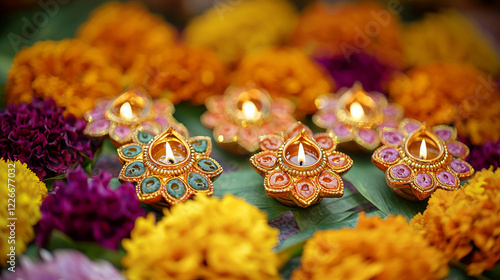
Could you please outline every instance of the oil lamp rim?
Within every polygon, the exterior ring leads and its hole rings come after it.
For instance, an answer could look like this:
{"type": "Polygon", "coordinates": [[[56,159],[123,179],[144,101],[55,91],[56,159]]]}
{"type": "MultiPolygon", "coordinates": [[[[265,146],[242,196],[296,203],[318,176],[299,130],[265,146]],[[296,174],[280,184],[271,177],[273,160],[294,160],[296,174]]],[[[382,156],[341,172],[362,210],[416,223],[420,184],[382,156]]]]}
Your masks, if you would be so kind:
{"type": "Polygon", "coordinates": [[[302,131],[286,141],[282,145],[279,150],[280,157],[285,165],[295,170],[300,171],[311,171],[319,168],[322,164],[324,156],[324,152],[321,147],[317,144],[315,140],[309,136],[305,130],[302,131]],[[317,153],[317,158],[314,163],[303,166],[298,165],[292,162],[286,157],[285,153],[289,147],[297,143],[305,144],[314,149],[317,153]]]}
{"type": "Polygon", "coordinates": [[[152,139],[148,144],[146,149],[148,158],[151,162],[160,167],[168,169],[178,169],[188,165],[191,160],[192,156],[191,145],[190,146],[177,131],[171,127],[168,129],[163,132],[164,133],[159,134],[152,139]],[[173,164],[166,164],[155,159],[152,154],[153,146],[160,144],[159,141],[165,139],[165,141],[160,142],[162,143],[169,142],[173,141],[182,144],[186,150],[186,154],[183,160],[180,161],[173,164]]]}
{"type": "MultiPolygon", "coordinates": [[[[406,137],[403,145],[405,154],[411,159],[420,163],[426,164],[430,164],[436,162],[440,160],[444,157],[445,153],[445,147],[444,143],[431,129],[425,122],[420,127],[406,137]],[[422,159],[417,157],[410,153],[409,148],[410,144],[414,143],[417,139],[420,133],[424,133],[426,137],[420,137],[423,139],[429,138],[435,144],[436,144],[439,151],[438,155],[434,158],[430,159],[422,159]]],[[[427,147],[429,144],[427,142],[427,147]]]]}
{"type": "Polygon", "coordinates": [[[113,99],[106,105],[105,114],[107,118],[114,122],[121,124],[126,124],[131,125],[143,122],[144,121],[149,118],[150,114],[152,113],[153,103],[151,97],[138,89],[132,88],[134,89],[128,89],[113,99]],[[122,106],[125,102],[129,102],[132,105],[130,101],[141,97],[144,103],[141,112],[134,118],[130,120],[126,120],[121,117],[113,112],[113,108],[118,106],[122,106]]]}

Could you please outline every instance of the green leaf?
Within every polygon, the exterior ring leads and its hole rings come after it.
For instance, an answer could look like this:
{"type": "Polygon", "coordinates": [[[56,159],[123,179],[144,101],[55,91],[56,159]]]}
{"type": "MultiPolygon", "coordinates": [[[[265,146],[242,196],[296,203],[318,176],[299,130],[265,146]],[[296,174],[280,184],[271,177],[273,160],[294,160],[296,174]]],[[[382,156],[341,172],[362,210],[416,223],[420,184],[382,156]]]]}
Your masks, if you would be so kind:
{"type": "Polygon", "coordinates": [[[282,279],[290,279],[292,274],[294,270],[300,266],[300,257],[295,257],[288,260],[288,261],[279,271],[282,277],[282,279]]]}
{"type": "Polygon", "coordinates": [[[400,214],[409,219],[413,218],[418,213],[424,211],[427,204],[425,201],[417,202],[407,200],[399,196],[387,185],[384,172],[371,163],[371,158],[367,155],[351,155],[354,161],[354,165],[348,173],[344,177],[352,183],[364,197],[372,203],[379,209],[386,214],[400,214]]]}
{"type": "Polygon", "coordinates": [[[106,260],[116,267],[120,269],[122,268],[121,261],[122,257],[125,255],[125,251],[122,249],[116,251],[102,247],[95,243],[89,242],[78,242],[74,241],[66,235],[60,231],[54,230],[51,235],[47,248],[49,251],[53,251],[57,249],[74,249],[79,251],[86,255],[89,258],[93,260],[106,260]]]}
{"type": "Polygon", "coordinates": [[[252,169],[245,169],[229,173],[222,173],[221,177],[216,181],[214,183],[214,196],[221,197],[227,194],[231,194],[242,198],[247,202],[257,207],[261,210],[267,213],[269,221],[290,210],[295,209],[279,202],[273,198],[266,195],[263,184],[263,178],[252,169]]]}
{"type": "Polygon", "coordinates": [[[483,275],[491,279],[500,279],[500,265],[496,265],[492,270],[490,270],[483,272],[483,275]]]}
{"type": "Polygon", "coordinates": [[[110,182],[109,183],[109,187],[114,190],[116,190],[121,184],[121,183],[118,178],[111,178],[110,182]]]}
{"type": "Polygon", "coordinates": [[[344,190],[344,196],[340,198],[325,198],[320,202],[307,208],[296,208],[292,210],[299,228],[302,229],[317,225],[334,223],[345,219],[350,216],[354,212],[345,212],[359,206],[369,203],[360,193],[353,193],[347,186],[344,190]]]}

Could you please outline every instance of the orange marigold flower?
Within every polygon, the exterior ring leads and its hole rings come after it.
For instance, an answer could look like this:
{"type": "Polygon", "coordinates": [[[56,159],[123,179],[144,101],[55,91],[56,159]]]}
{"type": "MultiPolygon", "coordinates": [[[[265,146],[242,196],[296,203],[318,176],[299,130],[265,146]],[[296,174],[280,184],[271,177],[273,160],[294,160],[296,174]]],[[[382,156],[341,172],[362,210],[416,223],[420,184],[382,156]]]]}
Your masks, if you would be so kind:
{"type": "Polygon", "coordinates": [[[461,189],[451,192],[443,190],[438,190],[431,196],[426,210],[421,214],[416,215],[409,224],[422,233],[424,237],[430,241],[432,245],[442,251],[449,260],[453,259],[467,264],[467,272],[471,275],[479,275],[485,270],[492,269],[500,260],[500,212],[500,168],[495,171],[491,168],[476,173],[474,177],[461,189]]]}
{"type": "Polygon", "coordinates": [[[160,51],[146,55],[138,56],[129,70],[128,77],[134,85],[143,87],[150,92],[153,98],[166,97],[175,104],[181,101],[189,100],[196,105],[203,104],[206,98],[212,95],[222,94],[226,86],[226,74],[225,67],[218,57],[213,53],[204,49],[182,45],[178,45],[165,48],[160,51]]]}
{"type": "Polygon", "coordinates": [[[500,136],[500,93],[491,78],[481,71],[468,64],[435,63],[417,67],[410,70],[404,75],[395,76],[388,86],[389,95],[399,104],[404,107],[406,116],[412,118],[429,123],[430,125],[451,124],[455,125],[460,135],[469,138],[474,145],[480,145],[489,140],[497,141],[500,136]]]}
{"type": "Polygon", "coordinates": [[[114,63],[116,63],[124,69],[130,67],[136,55],[141,54],[146,54],[172,44],[176,41],[177,33],[173,26],[167,23],[159,16],[152,14],[140,2],[129,2],[125,3],[117,2],[109,2],[94,10],[89,19],[79,28],[77,36],[88,43],[101,49],[110,59],[114,63]]]}
{"type": "Polygon", "coordinates": [[[380,60],[398,67],[403,66],[403,53],[400,35],[400,20],[395,11],[381,6],[375,2],[359,2],[328,4],[324,2],[317,2],[308,7],[300,18],[294,34],[294,43],[319,55],[343,55],[347,58],[350,54],[364,52],[374,56],[380,60]]]}
{"type": "Polygon", "coordinates": [[[271,48],[253,53],[243,57],[235,73],[233,82],[240,85],[249,84],[253,84],[268,91],[271,96],[288,98],[294,102],[297,106],[297,111],[298,115],[316,112],[315,99],[320,95],[330,92],[332,89],[333,82],[327,78],[321,70],[309,59],[305,53],[298,49],[292,48],[271,48]]]}
{"type": "Polygon", "coordinates": [[[412,23],[405,27],[402,35],[405,53],[405,58],[410,65],[423,65],[438,61],[456,63],[470,63],[478,68],[491,73],[498,73],[500,69],[500,59],[495,50],[491,42],[464,16],[458,12],[450,10],[441,13],[431,14],[427,14],[423,20],[412,23]]]}
{"type": "Polygon", "coordinates": [[[22,49],[15,57],[8,75],[6,90],[8,103],[30,102],[33,97],[47,98],[52,97],[60,107],[66,107],[66,113],[71,113],[81,118],[84,112],[92,109],[95,99],[99,97],[112,96],[120,92],[120,84],[121,74],[119,68],[110,66],[107,59],[99,49],[90,46],[80,40],[74,39],[67,39],[60,41],[44,41],[35,43],[32,47],[22,49]]]}
{"type": "Polygon", "coordinates": [[[385,220],[378,216],[368,218],[364,214],[360,214],[358,226],[354,229],[349,229],[318,231],[305,244],[300,267],[293,272],[292,280],[319,279],[368,279],[372,280],[383,279],[441,279],[448,275],[448,268],[446,260],[438,250],[430,246],[426,240],[412,230],[403,216],[390,216],[385,220]]]}

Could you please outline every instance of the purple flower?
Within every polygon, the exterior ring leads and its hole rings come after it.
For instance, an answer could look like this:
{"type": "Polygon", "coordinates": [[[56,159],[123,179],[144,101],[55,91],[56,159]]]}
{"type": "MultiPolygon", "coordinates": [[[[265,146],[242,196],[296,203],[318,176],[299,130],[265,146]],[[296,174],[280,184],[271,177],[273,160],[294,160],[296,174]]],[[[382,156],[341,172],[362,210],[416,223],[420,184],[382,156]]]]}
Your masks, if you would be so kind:
{"type": "Polygon", "coordinates": [[[16,272],[4,272],[5,280],[29,279],[32,280],[56,280],[63,279],[86,280],[97,279],[116,280],[120,280],[124,279],[120,272],[107,261],[93,262],[80,252],[72,250],[57,250],[52,255],[48,252],[42,249],[41,253],[42,261],[35,263],[31,261],[26,257],[21,257],[21,268],[16,268],[16,272]]]}
{"type": "Polygon", "coordinates": [[[92,158],[96,147],[91,145],[90,141],[83,133],[85,126],[85,120],[77,119],[72,115],[64,116],[64,109],[57,106],[53,99],[45,100],[34,98],[31,103],[11,104],[4,112],[0,113],[0,157],[4,159],[18,160],[27,165],[41,180],[61,174],[78,163],[82,163],[85,157],[92,158]]]}
{"type": "Polygon", "coordinates": [[[476,171],[480,171],[482,169],[487,169],[492,165],[494,170],[500,166],[500,139],[495,142],[493,141],[487,141],[484,145],[480,146],[472,146],[470,154],[466,160],[473,166],[476,171]]]}
{"type": "Polygon", "coordinates": [[[344,55],[339,55],[331,57],[324,57],[316,58],[316,61],[326,69],[334,80],[338,89],[345,87],[351,87],[356,81],[360,81],[366,91],[375,91],[384,93],[384,86],[389,80],[392,74],[395,69],[380,62],[374,57],[364,53],[354,53],[347,60],[344,55]]]}
{"type": "Polygon", "coordinates": [[[96,242],[105,247],[117,249],[122,239],[129,236],[130,232],[133,228],[136,218],[146,215],[140,204],[134,186],[128,182],[120,185],[115,191],[108,186],[112,175],[106,172],[101,172],[91,180],[80,166],[73,170],[67,172],[67,183],[58,180],[53,185],[54,193],[46,198],[41,205],[42,217],[37,227],[36,242],[41,246],[45,245],[49,238],[52,230],[58,230],[64,233],[76,241],[87,241],[96,242]]]}

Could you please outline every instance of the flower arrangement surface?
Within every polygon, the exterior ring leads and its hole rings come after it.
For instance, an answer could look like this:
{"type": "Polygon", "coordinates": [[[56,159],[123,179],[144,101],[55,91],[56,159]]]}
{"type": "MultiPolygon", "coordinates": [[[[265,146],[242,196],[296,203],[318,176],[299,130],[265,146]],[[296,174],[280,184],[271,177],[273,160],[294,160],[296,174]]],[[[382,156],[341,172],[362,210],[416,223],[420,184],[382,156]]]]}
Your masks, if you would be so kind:
{"type": "Polygon", "coordinates": [[[0,244],[0,266],[5,267],[10,258],[7,254],[11,254],[11,247],[15,244],[14,255],[20,255],[26,251],[28,244],[34,239],[35,235],[33,227],[37,224],[41,217],[40,206],[47,193],[47,189],[44,183],[24,164],[18,161],[13,161],[0,159],[0,167],[3,172],[0,175],[0,199],[5,202],[0,210],[0,240],[3,240],[0,244]],[[12,228],[8,226],[14,222],[14,236],[11,232],[12,228]],[[17,218],[14,220],[9,220],[9,218],[17,218]],[[14,197],[10,194],[15,193],[14,197]],[[8,176],[12,174],[16,176],[8,176]]]}

